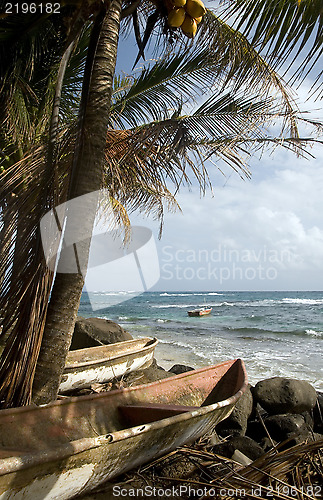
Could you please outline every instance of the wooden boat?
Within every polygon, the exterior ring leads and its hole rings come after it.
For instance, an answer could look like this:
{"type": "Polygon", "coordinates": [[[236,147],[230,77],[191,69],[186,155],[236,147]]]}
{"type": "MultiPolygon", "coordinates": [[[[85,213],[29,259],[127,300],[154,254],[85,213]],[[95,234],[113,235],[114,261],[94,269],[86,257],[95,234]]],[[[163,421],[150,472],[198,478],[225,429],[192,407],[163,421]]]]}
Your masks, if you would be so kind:
{"type": "Polygon", "coordinates": [[[63,376],[61,382],[59,392],[62,393],[77,389],[89,387],[94,383],[102,383],[136,370],[149,367],[152,363],[154,355],[154,350],[158,342],[156,338],[152,339],[147,337],[145,338],[120,342],[113,344],[81,349],[69,352],[63,376]]]}
{"type": "Polygon", "coordinates": [[[212,310],[212,308],[208,308],[204,307],[205,308],[200,308],[189,311],[188,310],[188,315],[191,317],[195,317],[204,316],[210,314],[212,310]]]}
{"type": "Polygon", "coordinates": [[[239,360],[230,360],[217,365],[188,372],[145,385],[81,397],[67,398],[41,407],[31,406],[0,410],[0,499],[65,500],[89,491],[103,482],[166,453],[213,430],[217,423],[229,415],[238,399],[246,389],[247,379],[243,362],[239,360]]]}

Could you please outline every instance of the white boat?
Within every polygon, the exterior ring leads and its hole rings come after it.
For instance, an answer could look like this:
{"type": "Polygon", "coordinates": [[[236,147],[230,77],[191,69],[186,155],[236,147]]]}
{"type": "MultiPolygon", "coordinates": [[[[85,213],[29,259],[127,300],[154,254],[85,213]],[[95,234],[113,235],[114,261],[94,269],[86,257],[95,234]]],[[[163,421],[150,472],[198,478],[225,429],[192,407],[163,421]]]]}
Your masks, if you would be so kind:
{"type": "Polygon", "coordinates": [[[152,364],[154,355],[154,350],[158,342],[156,338],[150,338],[146,337],[141,339],[132,340],[94,347],[75,350],[68,353],[66,364],[58,392],[63,393],[78,389],[90,387],[93,383],[104,383],[136,370],[148,368],[152,364]]]}

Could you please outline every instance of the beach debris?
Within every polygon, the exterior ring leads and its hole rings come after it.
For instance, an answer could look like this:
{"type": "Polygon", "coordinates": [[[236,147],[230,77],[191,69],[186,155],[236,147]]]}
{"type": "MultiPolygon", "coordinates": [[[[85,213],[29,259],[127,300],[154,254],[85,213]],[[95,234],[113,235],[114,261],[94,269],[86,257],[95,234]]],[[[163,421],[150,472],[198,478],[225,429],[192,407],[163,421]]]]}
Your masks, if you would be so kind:
{"type": "Polygon", "coordinates": [[[234,455],[236,451],[243,453],[251,461],[255,460],[264,454],[265,452],[262,446],[259,445],[256,441],[251,438],[247,436],[235,436],[231,438],[223,441],[208,449],[217,455],[223,456],[227,458],[232,458],[234,461],[234,455]]]}
{"type": "Polygon", "coordinates": [[[232,457],[232,460],[241,464],[242,465],[246,466],[253,462],[253,461],[241,452],[239,450],[235,450],[235,451],[232,457]]]}
{"type": "Polygon", "coordinates": [[[235,452],[234,458],[227,458],[216,454],[208,448],[208,440],[200,439],[192,445],[179,448],[163,457],[157,459],[146,466],[136,469],[96,490],[98,497],[94,492],[89,496],[83,497],[83,500],[94,500],[110,498],[112,492],[119,489],[124,491],[124,498],[129,499],[137,492],[143,491],[147,487],[162,491],[175,492],[169,498],[174,499],[179,497],[183,500],[190,500],[195,497],[199,500],[213,499],[222,500],[263,499],[272,498],[276,500],[287,500],[291,499],[306,500],[316,500],[321,497],[323,470],[322,453],[323,439],[316,442],[304,443],[282,451],[271,450],[253,461],[248,460],[244,453],[239,451],[235,452]],[[250,463],[241,464],[242,461],[250,463]],[[125,493],[129,490],[129,496],[125,493]]]}

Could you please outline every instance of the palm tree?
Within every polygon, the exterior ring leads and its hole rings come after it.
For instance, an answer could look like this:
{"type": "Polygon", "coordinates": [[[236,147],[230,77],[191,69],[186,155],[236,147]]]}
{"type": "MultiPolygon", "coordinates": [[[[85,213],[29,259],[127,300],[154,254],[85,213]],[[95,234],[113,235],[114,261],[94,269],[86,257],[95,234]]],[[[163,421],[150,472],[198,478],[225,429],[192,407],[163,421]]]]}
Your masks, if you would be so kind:
{"type": "MultiPolygon", "coordinates": [[[[106,166],[105,179],[114,197],[133,207],[141,203],[154,203],[162,214],[160,202],[165,198],[171,199],[164,180],[169,178],[178,184],[183,180],[188,180],[185,165],[190,165],[202,184],[208,181],[203,160],[215,154],[223,158],[236,168],[240,168],[239,154],[248,144],[257,145],[274,139],[261,134],[261,125],[270,117],[282,115],[289,120],[289,143],[291,147],[299,141],[293,104],[282,82],[274,71],[241,34],[210,12],[200,30],[191,53],[179,44],[177,54],[159,65],[159,74],[164,71],[167,78],[158,86],[158,68],[154,68],[147,83],[148,72],[144,72],[132,88],[117,92],[110,117],[112,85],[119,33],[120,17],[134,11],[137,1],[121,14],[121,1],[114,0],[108,10],[105,2],[92,10],[85,0],[79,9],[72,10],[68,39],[62,52],[60,67],[64,75],[71,45],[75,43],[81,28],[91,20],[91,34],[83,80],[82,96],[76,133],[59,131],[56,120],[52,120],[52,144],[47,165],[56,164],[57,180],[53,185],[52,203],[59,199],[66,199],[99,190],[104,178],[106,138],[110,149],[120,158],[106,166]],[[254,90],[263,90],[258,103],[229,96],[208,101],[191,116],[182,116],[181,106],[196,90],[203,92],[218,81],[222,88],[231,81],[233,92],[247,83],[254,90]],[[279,107],[273,107],[265,97],[274,87],[281,97],[279,107]],[[132,129],[107,132],[112,121],[121,128],[121,122],[132,123],[132,129]],[[187,84],[181,94],[178,90],[183,75],[187,75],[187,84]],[[149,126],[142,125],[145,112],[155,122],[149,126]],[[196,166],[188,151],[192,151],[201,162],[196,166]],[[133,159],[130,170],[124,167],[129,158],[133,159]],[[152,98],[163,96],[152,106],[152,98]],[[66,147],[68,142],[73,145],[73,152],[66,147]],[[173,108],[173,113],[169,115],[169,103],[173,108]],[[236,122],[231,118],[236,111],[236,122]],[[148,182],[144,177],[149,172],[148,182]]],[[[41,266],[38,273],[30,274],[30,280],[38,294],[29,310],[22,300],[7,313],[12,333],[4,354],[1,374],[4,379],[1,393],[6,405],[26,404],[30,399],[34,369],[27,357],[31,355],[36,360],[42,342],[34,385],[34,397],[36,402],[46,402],[55,398],[71,337],[83,286],[83,278],[80,273],[72,275],[57,274],[47,313],[47,300],[51,276],[47,279],[46,286],[39,279],[47,274],[41,266]],[[37,318],[35,325],[22,336],[21,325],[14,322],[15,317],[20,318],[27,309],[27,316],[37,318]],[[27,382],[22,381],[27,368],[29,375],[27,382]],[[41,338],[46,317],[45,335],[41,338]]],[[[164,9],[142,1],[138,7],[138,14],[148,20],[146,34],[150,31],[152,14],[164,24],[164,9]]],[[[86,213],[83,223],[92,226],[94,213],[86,213]]],[[[41,158],[44,150],[33,148],[34,158],[41,158]]],[[[23,170],[28,168],[28,159],[24,158],[20,164],[23,170]]],[[[10,188],[10,176],[6,176],[6,194],[10,188]]],[[[56,80],[56,94],[59,102],[61,91],[56,80]]],[[[21,294],[25,298],[26,292],[21,284],[21,294]]],[[[54,205],[46,203],[42,207],[48,209],[54,205]]],[[[54,119],[58,109],[57,102],[53,114],[54,119]]],[[[31,167],[26,179],[34,173],[31,167]]],[[[85,260],[88,248],[84,248],[85,260]]],[[[35,227],[36,218],[30,225],[35,227]]]]}
{"type": "MultiPolygon", "coordinates": [[[[15,16],[4,21],[1,33],[1,121],[0,148],[4,152],[2,178],[2,214],[6,223],[3,227],[1,274],[1,301],[3,336],[12,331],[4,350],[2,359],[3,387],[9,398],[14,397],[25,403],[24,384],[31,384],[35,359],[39,350],[53,274],[48,270],[42,257],[39,229],[39,221],[51,205],[59,202],[59,191],[64,192],[64,182],[60,184],[60,190],[55,189],[56,185],[57,169],[52,160],[56,128],[56,109],[53,105],[54,96],[59,86],[58,73],[65,63],[62,57],[66,36],[66,28],[60,18],[50,19],[25,15],[18,21],[15,16]],[[48,141],[48,128],[51,128],[52,139],[48,141]],[[24,344],[23,355],[21,348],[24,344]]],[[[71,84],[66,81],[65,90],[71,89],[71,84]]],[[[72,46],[68,43],[67,52],[71,53],[72,46]]],[[[70,100],[70,109],[75,104],[70,100]]]]}

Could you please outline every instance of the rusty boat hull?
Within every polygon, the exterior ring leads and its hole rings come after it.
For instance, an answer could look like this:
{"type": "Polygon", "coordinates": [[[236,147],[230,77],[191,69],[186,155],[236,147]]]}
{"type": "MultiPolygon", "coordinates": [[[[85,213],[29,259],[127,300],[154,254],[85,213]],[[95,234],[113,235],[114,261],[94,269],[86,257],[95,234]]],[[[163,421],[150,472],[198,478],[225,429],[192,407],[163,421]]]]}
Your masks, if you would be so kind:
{"type": "Polygon", "coordinates": [[[239,360],[232,360],[210,367],[188,372],[145,385],[88,396],[69,398],[40,407],[30,406],[0,411],[0,499],[64,500],[89,491],[109,479],[160,456],[213,430],[216,424],[228,416],[247,386],[247,378],[243,362],[239,360]]]}
{"type": "Polygon", "coordinates": [[[64,393],[77,389],[87,388],[96,383],[104,383],[136,370],[147,368],[153,363],[154,351],[158,341],[156,338],[145,337],[145,338],[120,342],[113,344],[81,349],[69,352],[60,385],[59,392],[64,393]]]}

